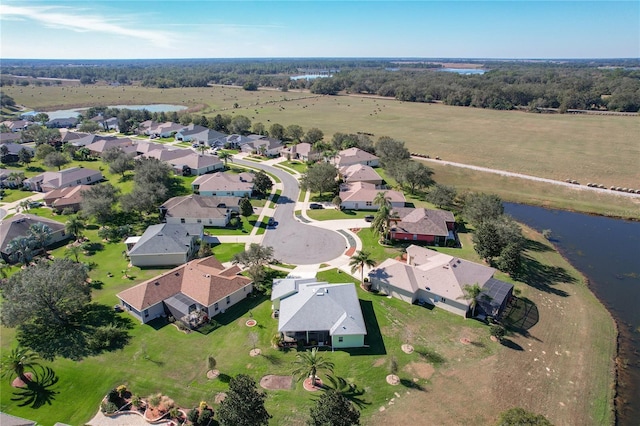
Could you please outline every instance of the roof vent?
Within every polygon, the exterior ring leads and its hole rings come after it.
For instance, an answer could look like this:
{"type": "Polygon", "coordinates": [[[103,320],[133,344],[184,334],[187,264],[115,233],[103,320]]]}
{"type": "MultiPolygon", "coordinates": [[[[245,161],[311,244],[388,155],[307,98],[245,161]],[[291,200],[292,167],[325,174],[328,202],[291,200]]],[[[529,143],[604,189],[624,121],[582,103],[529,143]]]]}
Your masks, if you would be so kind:
{"type": "Polygon", "coordinates": [[[207,278],[210,278],[212,276],[209,274],[205,274],[206,279],[207,278]]]}
{"type": "Polygon", "coordinates": [[[175,276],[179,276],[180,275],[179,272],[175,272],[175,276]]]}
{"type": "Polygon", "coordinates": [[[158,282],[157,280],[154,284],[157,286],[161,285],[160,284],[159,280],[158,282]]]}

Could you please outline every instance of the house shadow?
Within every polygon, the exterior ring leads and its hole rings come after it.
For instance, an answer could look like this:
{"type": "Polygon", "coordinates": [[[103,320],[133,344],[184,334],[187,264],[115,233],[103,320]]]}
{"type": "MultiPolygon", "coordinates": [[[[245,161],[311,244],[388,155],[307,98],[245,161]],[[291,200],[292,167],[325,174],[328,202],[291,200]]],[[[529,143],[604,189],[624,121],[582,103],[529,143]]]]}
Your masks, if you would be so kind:
{"type": "Polygon", "coordinates": [[[25,387],[19,389],[13,392],[14,397],[10,400],[17,402],[18,407],[23,407],[28,406],[33,409],[37,409],[45,405],[51,405],[58,392],[52,389],[57,383],[59,378],[51,368],[47,367],[40,367],[40,371],[32,373],[32,380],[27,382],[25,387]]]}
{"type": "Polygon", "coordinates": [[[360,304],[366,327],[367,333],[365,340],[366,347],[362,348],[353,348],[341,349],[353,356],[364,355],[386,355],[386,349],[382,335],[375,313],[372,302],[360,299],[360,304]]]}
{"type": "Polygon", "coordinates": [[[254,309],[268,299],[266,295],[257,293],[254,293],[242,301],[225,310],[225,312],[214,316],[213,318],[221,325],[227,325],[236,321],[247,314],[250,310],[254,309]]]}

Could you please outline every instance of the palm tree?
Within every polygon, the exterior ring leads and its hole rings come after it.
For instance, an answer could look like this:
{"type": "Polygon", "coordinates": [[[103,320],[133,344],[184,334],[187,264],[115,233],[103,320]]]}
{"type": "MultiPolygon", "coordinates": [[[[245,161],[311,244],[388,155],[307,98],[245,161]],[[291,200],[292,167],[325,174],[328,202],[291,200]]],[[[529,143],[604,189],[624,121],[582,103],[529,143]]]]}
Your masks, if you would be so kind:
{"type": "Polygon", "coordinates": [[[472,317],[475,317],[475,311],[479,301],[478,299],[485,301],[489,301],[493,299],[488,295],[482,292],[482,288],[476,283],[472,285],[465,285],[462,290],[464,294],[456,299],[463,299],[469,301],[469,305],[472,311],[472,317]]]}
{"type": "Polygon", "coordinates": [[[16,186],[18,187],[22,185],[22,183],[26,178],[23,172],[13,172],[9,174],[8,179],[11,182],[16,186]]]}
{"type": "Polygon", "coordinates": [[[233,156],[229,152],[225,151],[219,151],[218,156],[218,158],[224,162],[225,167],[227,166],[227,162],[228,160],[232,160],[233,156]]]}
{"type": "Polygon", "coordinates": [[[45,224],[41,223],[33,223],[29,228],[29,234],[32,236],[35,243],[35,249],[42,249],[46,254],[46,247],[50,241],[52,237],[52,229],[45,224]]]}
{"type": "Polygon", "coordinates": [[[2,372],[2,377],[8,377],[10,380],[14,375],[16,376],[25,383],[31,380],[25,376],[25,369],[34,367],[38,365],[37,361],[40,356],[26,348],[16,347],[8,354],[3,357],[1,366],[2,372]]]}
{"type": "Polygon", "coordinates": [[[83,252],[82,248],[78,245],[76,245],[72,244],[72,245],[67,246],[64,253],[66,258],[73,256],[75,259],[76,263],[79,263],[79,255],[83,252]]]}
{"type": "Polygon", "coordinates": [[[311,382],[312,386],[316,387],[316,374],[320,371],[328,371],[329,373],[333,373],[334,363],[324,359],[321,355],[319,355],[316,346],[310,352],[306,351],[302,353],[297,354],[294,363],[297,366],[292,373],[300,379],[311,378],[311,382]]]}
{"type": "Polygon", "coordinates": [[[72,215],[65,223],[65,230],[66,232],[75,236],[76,240],[82,239],[82,232],[85,228],[85,222],[76,215],[72,215]]]}
{"type": "Polygon", "coordinates": [[[381,191],[376,194],[376,195],[373,200],[373,204],[378,206],[380,208],[384,206],[391,210],[392,207],[391,200],[386,194],[386,193],[381,191]]]}
{"type": "Polygon", "coordinates": [[[22,210],[21,211],[23,212],[28,210],[29,208],[29,204],[31,203],[31,199],[28,199],[20,201],[16,209],[16,211],[22,210]]]}
{"type": "Polygon", "coordinates": [[[15,262],[21,262],[25,265],[29,263],[33,256],[33,248],[35,244],[33,237],[29,236],[18,236],[10,241],[6,246],[6,250],[9,254],[10,259],[15,262]]]}
{"type": "Polygon", "coordinates": [[[372,259],[370,253],[361,249],[360,251],[356,252],[349,262],[349,266],[351,266],[351,272],[355,273],[356,270],[360,270],[361,274],[361,282],[364,287],[364,270],[365,266],[371,268],[376,265],[376,260],[372,259]]]}
{"type": "Polygon", "coordinates": [[[385,192],[378,192],[373,200],[373,204],[378,206],[378,210],[372,223],[372,229],[380,238],[384,242],[386,242],[389,228],[389,220],[391,216],[392,205],[389,197],[387,197],[385,192]]]}

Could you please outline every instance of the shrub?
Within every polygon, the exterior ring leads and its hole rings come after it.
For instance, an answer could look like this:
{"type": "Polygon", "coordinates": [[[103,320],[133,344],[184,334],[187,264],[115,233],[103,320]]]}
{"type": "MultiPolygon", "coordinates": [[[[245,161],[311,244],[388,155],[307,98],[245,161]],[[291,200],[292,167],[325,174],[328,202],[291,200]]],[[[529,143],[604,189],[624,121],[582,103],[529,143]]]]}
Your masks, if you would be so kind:
{"type": "Polygon", "coordinates": [[[203,426],[208,424],[209,422],[212,418],[214,413],[212,412],[214,411],[209,408],[204,408],[200,413],[198,421],[198,424],[203,426]]]}
{"type": "Polygon", "coordinates": [[[194,408],[190,410],[187,416],[187,418],[191,423],[196,424],[198,420],[199,416],[198,407],[194,407],[194,408]]]}
{"type": "Polygon", "coordinates": [[[116,345],[120,341],[127,338],[127,332],[119,328],[114,324],[110,324],[108,325],[96,327],[88,339],[88,345],[91,350],[98,351],[108,349],[116,345]]]}
{"type": "Polygon", "coordinates": [[[214,357],[210,355],[207,359],[207,365],[209,370],[213,370],[214,369],[216,365],[216,361],[214,357]]]}
{"type": "Polygon", "coordinates": [[[139,408],[142,404],[142,401],[140,397],[136,395],[132,395],[131,399],[131,403],[133,407],[139,408]]]}
{"type": "Polygon", "coordinates": [[[204,410],[207,406],[208,405],[206,401],[201,401],[199,405],[199,409],[202,410],[204,410]]]}
{"type": "Polygon", "coordinates": [[[396,375],[398,371],[398,364],[397,359],[394,355],[390,358],[389,367],[390,374],[396,375]]]}
{"type": "Polygon", "coordinates": [[[117,391],[119,396],[122,397],[123,397],[127,389],[126,384],[125,386],[124,384],[117,387],[116,390],[117,391]]]}
{"type": "Polygon", "coordinates": [[[115,413],[118,409],[117,405],[112,402],[108,401],[103,401],[101,405],[101,410],[102,412],[107,414],[111,414],[115,413]]]}
{"type": "Polygon", "coordinates": [[[495,325],[491,325],[490,330],[491,335],[495,337],[499,340],[503,340],[501,339],[504,338],[506,331],[504,327],[500,325],[494,324],[495,325]]]}
{"type": "Polygon", "coordinates": [[[161,401],[162,397],[162,395],[160,394],[155,394],[157,395],[153,395],[148,398],[148,402],[151,407],[158,407],[161,401]]]}

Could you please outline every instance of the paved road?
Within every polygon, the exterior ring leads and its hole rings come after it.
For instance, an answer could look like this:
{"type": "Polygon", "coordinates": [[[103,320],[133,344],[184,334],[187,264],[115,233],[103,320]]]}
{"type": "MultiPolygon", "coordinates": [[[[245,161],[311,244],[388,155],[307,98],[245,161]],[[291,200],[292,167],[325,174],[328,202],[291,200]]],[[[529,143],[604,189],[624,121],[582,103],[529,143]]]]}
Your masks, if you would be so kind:
{"type": "Polygon", "coordinates": [[[466,164],[447,161],[443,160],[430,159],[412,156],[413,159],[440,164],[448,165],[501,175],[504,176],[513,177],[563,186],[578,190],[585,190],[619,196],[635,198],[640,198],[640,194],[631,193],[616,191],[583,185],[579,185],[561,181],[517,173],[466,164]]]}
{"type": "Polygon", "coordinates": [[[348,249],[346,239],[335,231],[321,228],[301,223],[294,218],[294,213],[299,191],[299,186],[297,180],[287,172],[271,166],[241,159],[234,159],[234,163],[265,170],[281,179],[283,186],[283,191],[279,198],[273,218],[279,223],[276,227],[267,230],[262,241],[263,246],[273,246],[275,258],[286,264],[307,265],[324,263],[339,257],[348,249]]]}

